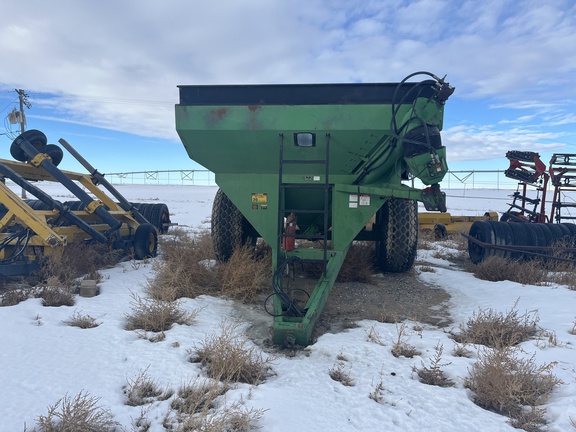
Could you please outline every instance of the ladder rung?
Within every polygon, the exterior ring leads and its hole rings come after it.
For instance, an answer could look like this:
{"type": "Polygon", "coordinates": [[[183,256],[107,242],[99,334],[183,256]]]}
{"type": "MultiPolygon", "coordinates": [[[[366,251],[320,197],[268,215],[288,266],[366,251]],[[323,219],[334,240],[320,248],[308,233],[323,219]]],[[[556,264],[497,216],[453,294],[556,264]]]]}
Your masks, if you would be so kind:
{"type": "Polygon", "coordinates": [[[281,161],[282,164],[326,164],[326,160],[292,160],[286,159],[281,161]]]}
{"type": "Polygon", "coordinates": [[[296,188],[309,189],[319,189],[330,188],[329,184],[328,186],[324,183],[319,184],[317,183],[312,184],[304,183],[282,183],[280,188],[292,189],[296,188]]]}
{"type": "Polygon", "coordinates": [[[294,213],[314,214],[323,214],[327,212],[327,211],[323,209],[317,210],[294,209],[280,209],[284,212],[289,213],[295,212],[294,213]]]}

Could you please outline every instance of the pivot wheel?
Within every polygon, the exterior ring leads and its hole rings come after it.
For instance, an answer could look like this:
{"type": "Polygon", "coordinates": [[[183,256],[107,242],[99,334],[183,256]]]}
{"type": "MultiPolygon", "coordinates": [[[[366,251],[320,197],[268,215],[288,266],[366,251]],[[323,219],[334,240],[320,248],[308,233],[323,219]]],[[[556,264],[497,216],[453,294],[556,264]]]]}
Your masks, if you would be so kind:
{"type": "Polygon", "coordinates": [[[158,237],[156,229],[152,224],[145,223],[138,226],[135,233],[133,242],[134,248],[134,255],[135,259],[140,260],[147,258],[155,257],[157,255],[158,237]]]}
{"type": "Polygon", "coordinates": [[[376,214],[376,222],[375,227],[378,233],[379,240],[376,241],[376,264],[383,272],[404,272],[410,269],[413,265],[416,257],[418,236],[418,211],[416,201],[396,198],[389,198],[376,214]]]}
{"type": "Polygon", "coordinates": [[[213,201],[211,232],[213,245],[216,256],[219,261],[224,262],[229,260],[233,253],[235,248],[249,243],[255,245],[257,237],[258,236],[255,230],[229,198],[219,188],[213,201]]]}

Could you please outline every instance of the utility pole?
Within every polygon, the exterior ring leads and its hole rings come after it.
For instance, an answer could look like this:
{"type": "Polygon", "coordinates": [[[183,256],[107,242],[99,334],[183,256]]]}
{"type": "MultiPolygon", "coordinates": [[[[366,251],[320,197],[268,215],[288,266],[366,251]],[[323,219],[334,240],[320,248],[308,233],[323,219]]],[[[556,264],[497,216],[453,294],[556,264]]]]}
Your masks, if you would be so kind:
{"type": "MultiPolygon", "coordinates": [[[[24,110],[25,105],[29,110],[31,108],[31,104],[28,99],[28,94],[22,89],[15,89],[15,90],[19,97],[20,117],[20,127],[22,135],[25,131],[25,123],[26,125],[24,110]]],[[[21,198],[26,199],[27,197],[26,190],[22,188],[21,193],[21,198]]]]}
{"type": "Polygon", "coordinates": [[[20,121],[21,133],[25,133],[25,123],[24,106],[25,106],[29,109],[31,108],[31,104],[28,99],[28,94],[22,89],[15,89],[16,93],[19,95],[20,115],[20,121]]]}

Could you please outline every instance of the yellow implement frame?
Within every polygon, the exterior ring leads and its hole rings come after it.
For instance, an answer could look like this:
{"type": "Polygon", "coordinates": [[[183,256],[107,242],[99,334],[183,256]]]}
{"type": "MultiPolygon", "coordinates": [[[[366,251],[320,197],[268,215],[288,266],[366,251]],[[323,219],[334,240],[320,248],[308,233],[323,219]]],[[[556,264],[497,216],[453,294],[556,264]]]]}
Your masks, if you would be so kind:
{"type": "Polygon", "coordinates": [[[491,220],[498,221],[498,213],[494,212],[487,212],[480,216],[454,216],[449,213],[418,213],[419,229],[428,229],[433,230],[438,223],[444,225],[448,233],[455,233],[468,232],[473,223],[478,220],[491,220]]]}

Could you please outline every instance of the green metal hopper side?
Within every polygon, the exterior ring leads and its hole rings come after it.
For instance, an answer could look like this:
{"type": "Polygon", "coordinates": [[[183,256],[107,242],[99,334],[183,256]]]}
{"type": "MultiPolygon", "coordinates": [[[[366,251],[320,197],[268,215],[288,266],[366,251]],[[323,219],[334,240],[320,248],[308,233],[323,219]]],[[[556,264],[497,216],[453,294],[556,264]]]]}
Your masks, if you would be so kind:
{"type": "MultiPolygon", "coordinates": [[[[441,143],[439,132],[442,128],[444,103],[454,88],[432,74],[424,73],[434,78],[415,83],[349,84],[180,86],[180,102],[176,107],[176,129],[190,157],[215,173],[216,182],[226,196],[218,198],[216,207],[238,212],[241,216],[213,218],[213,224],[225,225],[225,232],[249,231],[250,236],[259,235],[273,248],[275,269],[281,268],[290,257],[324,262],[325,270],[301,316],[288,316],[280,283],[275,285],[275,342],[294,339],[296,343],[306,344],[350,245],[373,215],[391,198],[423,201],[429,210],[446,210],[438,186],[446,172],[445,150],[441,143]],[[321,251],[281,248],[282,238],[293,238],[323,241],[321,251]],[[296,214],[299,234],[284,234],[284,217],[296,214]],[[423,191],[401,184],[411,175],[419,178],[432,189],[423,191]],[[240,228],[232,226],[238,218],[245,220],[240,228]]],[[[226,234],[232,242],[244,242],[245,236],[226,234]]],[[[225,254],[226,246],[221,244],[215,248],[225,254]]],[[[383,240],[372,236],[369,240],[383,240]]]]}

